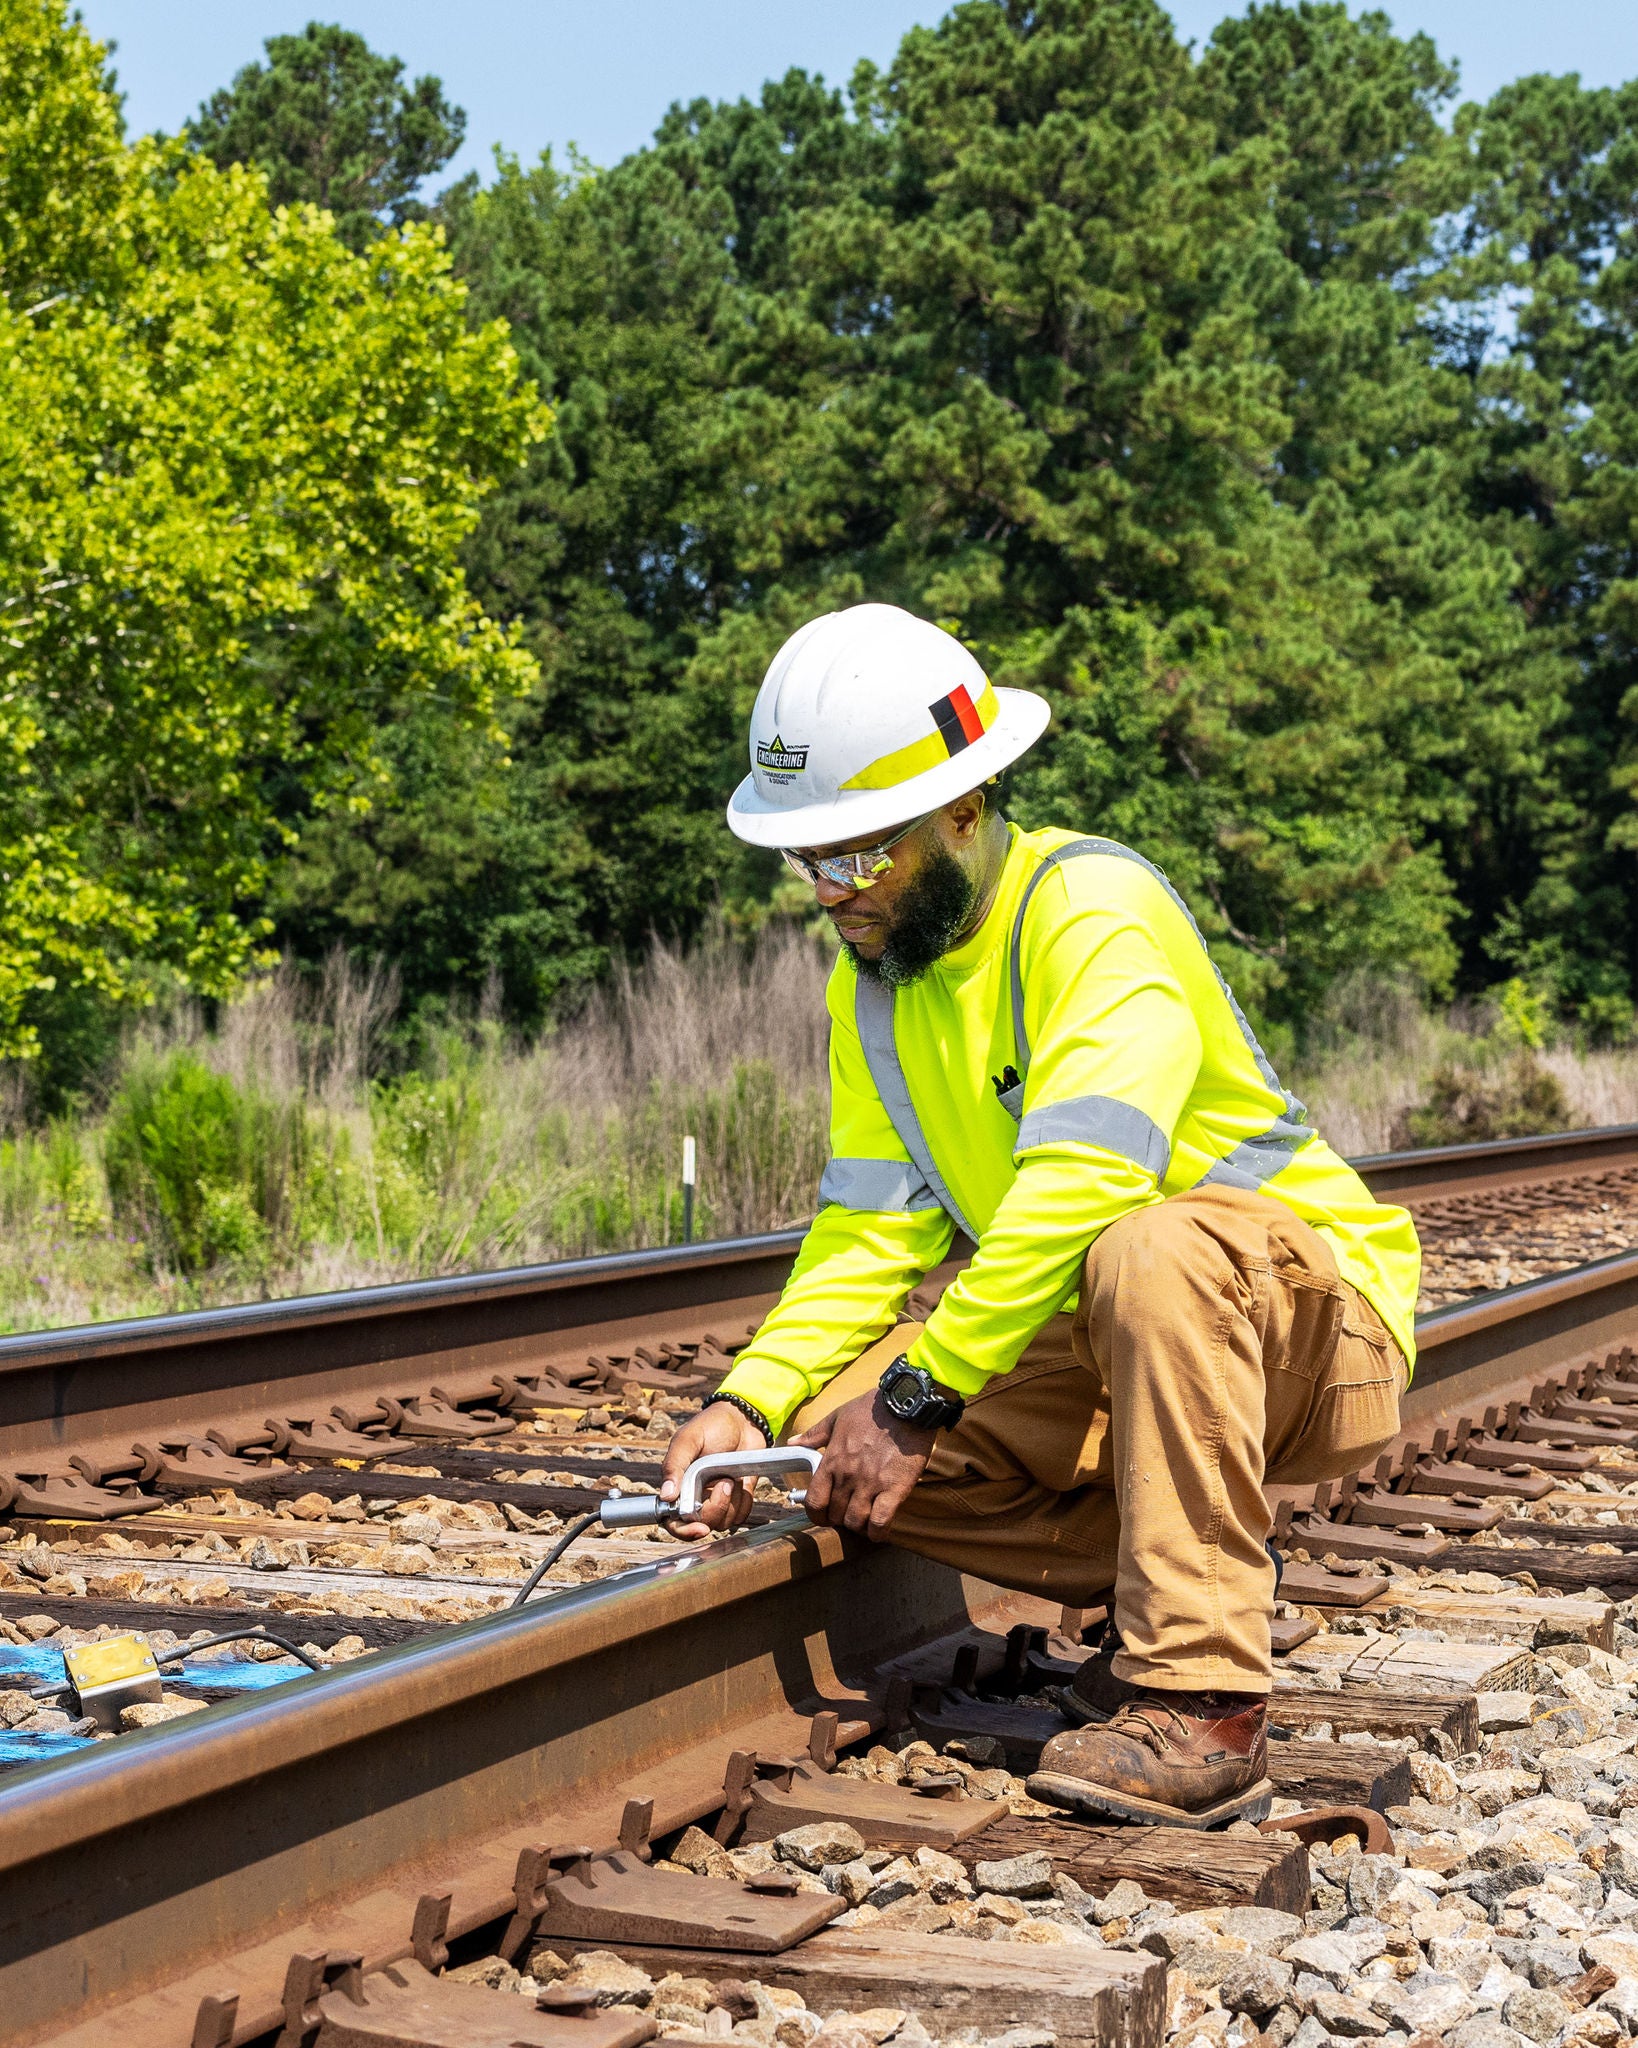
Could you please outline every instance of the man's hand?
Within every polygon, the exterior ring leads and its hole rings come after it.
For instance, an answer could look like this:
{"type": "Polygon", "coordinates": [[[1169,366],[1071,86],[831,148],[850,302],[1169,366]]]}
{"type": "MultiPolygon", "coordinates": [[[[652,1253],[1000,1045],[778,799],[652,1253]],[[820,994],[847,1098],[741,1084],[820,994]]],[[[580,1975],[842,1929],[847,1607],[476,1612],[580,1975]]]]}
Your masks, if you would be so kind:
{"type": "Polygon", "coordinates": [[[824,1451],[821,1466],[808,1485],[805,1505],[810,1521],[863,1533],[877,1541],[884,1539],[892,1519],[924,1471],[936,1439],[936,1431],[914,1428],[892,1416],[877,1389],[841,1406],[792,1442],[824,1451]]]}
{"type": "MultiPolygon", "coordinates": [[[[663,1499],[676,1500],[685,1469],[702,1455],[766,1449],[766,1439],[757,1427],[729,1402],[711,1402],[673,1434],[665,1456],[660,1494],[663,1499]]],[[[697,1540],[716,1530],[740,1528],[751,1511],[751,1488],[742,1482],[723,1479],[709,1488],[698,1521],[673,1525],[673,1533],[684,1540],[697,1540]]]]}

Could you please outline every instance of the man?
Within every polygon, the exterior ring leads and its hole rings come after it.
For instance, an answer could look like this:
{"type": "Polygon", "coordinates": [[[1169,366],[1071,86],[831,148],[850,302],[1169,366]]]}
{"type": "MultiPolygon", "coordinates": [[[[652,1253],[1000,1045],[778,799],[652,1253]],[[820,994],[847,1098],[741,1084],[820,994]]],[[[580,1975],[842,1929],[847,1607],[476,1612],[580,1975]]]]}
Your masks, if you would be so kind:
{"type": "MultiPolygon", "coordinates": [[[[819,1210],[784,1294],[711,1402],[672,1439],[662,1492],[703,1452],[757,1448],[786,1434],[825,1453],[806,1500],[812,1520],[883,1538],[1005,1586],[1081,1607],[1113,1591],[1113,1627],[1063,1697],[1071,1727],[1047,1745],[1032,1791],[1095,1816],[1214,1825],[1267,1811],[1265,1727],[1275,1575],[1263,1483],[1336,1477],[1368,1463],[1393,1436],[1412,1351],[1419,1253],[1409,1216],[1375,1201],[1280,1085],[1177,893],[1138,853],[1061,830],[1022,833],[999,818],[985,785],[1041,735],[1049,708],[1032,693],[995,689],[955,638],[891,606],[868,604],[816,619],[789,640],[771,665],[751,718],[751,770],[727,812],[741,839],[783,850],[832,920],[843,950],[829,984],[833,1150],[819,1210]],[[917,1281],[946,1258],[958,1229],[977,1249],[922,1324],[894,1322],[917,1281]]],[[[688,1534],[743,1521],[745,1490],[722,1485],[688,1534]]]]}

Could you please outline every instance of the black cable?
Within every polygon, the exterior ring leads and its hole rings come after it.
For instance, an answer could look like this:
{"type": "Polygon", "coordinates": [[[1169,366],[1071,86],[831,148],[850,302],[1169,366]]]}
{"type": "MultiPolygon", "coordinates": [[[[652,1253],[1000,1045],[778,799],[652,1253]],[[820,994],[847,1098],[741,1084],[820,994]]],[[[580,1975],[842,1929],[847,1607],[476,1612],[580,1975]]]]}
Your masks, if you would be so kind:
{"type": "MultiPolygon", "coordinates": [[[[186,1645],[155,1659],[159,1667],[181,1663],[194,1652],[224,1644],[244,1641],[270,1643],[296,1657],[314,1671],[328,1669],[300,1647],[280,1637],[257,1630],[235,1632],[214,1636],[186,1645]]],[[[571,1522],[558,1541],[533,1570],[511,1602],[512,1608],[523,1605],[551,1568],[582,1533],[601,1517],[596,1509],[571,1522]]],[[[38,1698],[56,1697],[74,1690],[70,1682],[30,1688],[31,1696],[38,1698]]]]}
{"type": "Polygon", "coordinates": [[[530,1574],[510,1604],[514,1608],[523,1605],[550,1569],[579,1535],[591,1524],[599,1519],[599,1510],[593,1510],[571,1522],[562,1536],[530,1574]]]}
{"type": "MultiPolygon", "coordinates": [[[[235,1632],[211,1637],[182,1647],[155,1659],[158,1666],[180,1663],[196,1651],[228,1643],[246,1641],[271,1643],[295,1656],[313,1671],[328,1669],[297,1645],[259,1630],[235,1632]]],[[[571,1522],[557,1542],[530,1574],[511,1602],[512,1608],[523,1605],[551,1568],[582,1533],[601,1517],[596,1509],[571,1522]]],[[[73,1690],[70,1683],[31,1688],[31,1696],[39,1698],[56,1697],[73,1690]]]]}
{"type": "Polygon", "coordinates": [[[286,1639],[258,1630],[227,1633],[180,1645],[174,1651],[155,1657],[158,1666],[181,1662],[194,1653],[211,1647],[238,1642],[254,1642],[271,1644],[294,1656],[314,1672],[329,1669],[320,1659],[312,1656],[303,1648],[286,1639]]]}

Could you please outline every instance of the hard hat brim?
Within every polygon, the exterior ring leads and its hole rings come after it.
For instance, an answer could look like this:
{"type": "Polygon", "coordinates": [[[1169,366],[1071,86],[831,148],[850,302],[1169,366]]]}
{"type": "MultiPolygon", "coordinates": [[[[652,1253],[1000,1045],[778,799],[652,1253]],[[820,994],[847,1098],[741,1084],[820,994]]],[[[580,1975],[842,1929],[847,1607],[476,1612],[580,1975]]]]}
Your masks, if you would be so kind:
{"type": "Polygon", "coordinates": [[[998,715],[983,736],[943,763],[890,788],[845,792],[833,799],[795,807],[778,807],[760,794],[749,774],[735,791],[726,809],[727,822],[736,836],[747,843],[772,849],[817,847],[880,834],[934,810],[979,786],[1019,757],[1040,737],[1052,717],[1047,700],[1030,691],[997,688],[998,715]]]}

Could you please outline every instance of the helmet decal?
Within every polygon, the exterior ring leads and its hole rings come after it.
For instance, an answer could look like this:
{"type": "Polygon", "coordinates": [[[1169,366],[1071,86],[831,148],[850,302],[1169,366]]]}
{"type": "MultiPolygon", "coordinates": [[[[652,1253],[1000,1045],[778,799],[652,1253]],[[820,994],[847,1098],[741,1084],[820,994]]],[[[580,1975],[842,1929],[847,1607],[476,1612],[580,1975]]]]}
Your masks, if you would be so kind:
{"type": "Polygon", "coordinates": [[[805,768],[809,751],[807,747],[789,747],[776,732],[771,744],[756,746],[756,760],[761,767],[769,772],[771,781],[800,772],[805,768]]]}
{"type": "Polygon", "coordinates": [[[986,727],[965,685],[957,685],[951,692],[930,707],[932,717],[951,757],[982,737],[986,727]]]}
{"type": "Polygon", "coordinates": [[[844,790],[872,790],[893,787],[944,763],[983,737],[999,714],[999,701],[987,679],[976,702],[965,685],[960,683],[927,710],[934,729],[925,736],[876,759],[841,785],[844,790]]]}

